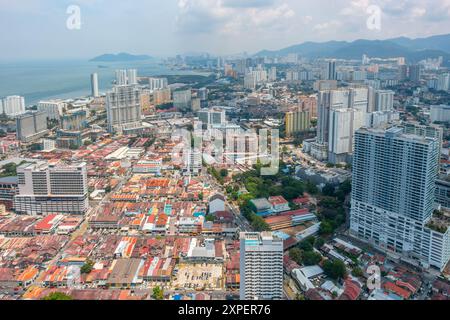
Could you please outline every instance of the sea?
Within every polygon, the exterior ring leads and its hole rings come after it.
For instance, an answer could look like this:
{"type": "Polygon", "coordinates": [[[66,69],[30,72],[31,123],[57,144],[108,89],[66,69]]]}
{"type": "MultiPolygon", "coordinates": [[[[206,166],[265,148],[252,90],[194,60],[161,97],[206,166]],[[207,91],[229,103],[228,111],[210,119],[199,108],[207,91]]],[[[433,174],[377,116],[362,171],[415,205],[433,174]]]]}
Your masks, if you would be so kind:
{"type": "Polygon", "coordinates": [[[93,62],[85,60],[34,61],[6,62],[0,62],[0,97],[15,95],[23,96],[27,106],[35,105],[41,100],[58,98],[63,99],[70,99],[87,96],[91,93],[90,75],[94,72],[98,74],[99,84],[99,90],[102,94],[112,87],[116,69],[137,69],[139,76],[180,75],[199,74],[192,71],[179,70],[175,70],[163,64],[161,60],[151,59],[153,60],[125,62],[93,62]]]}

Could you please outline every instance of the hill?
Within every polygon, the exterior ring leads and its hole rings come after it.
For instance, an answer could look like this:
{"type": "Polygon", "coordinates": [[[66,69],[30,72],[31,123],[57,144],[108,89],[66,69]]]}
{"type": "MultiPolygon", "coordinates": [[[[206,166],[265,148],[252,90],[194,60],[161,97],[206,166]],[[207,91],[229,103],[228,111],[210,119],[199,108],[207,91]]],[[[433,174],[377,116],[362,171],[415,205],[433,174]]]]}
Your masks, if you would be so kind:
{"type": "Polygon", "coordinates": [[[151,59],[151,57],[147,55],[134,55],[126,53],[121,53],[117,54],[104,54],[96,57],[90,60],[90,61],[95,62],[119,62],[138,61],[147,60],[151,59]]]}
{"type": "Polygon", "coordinates": [[[266,56],[270,57],[286,55],[290,53],[296,53],[304,57],[311,58],[330,58],[353,59],[360,59],[364,53],[370,57],[378,57],[383,58],[404,56],[410,62],[416,62],[425,58],[436,58],[442,55],[446,63],[450,64],[450,34],[447,35],[434,36],[426,38],[412,39],[403,37],[399,38],[384,40],[366,40],[362,39],[351,42],[343,41],[332,41],[320,43],[316,42],[307,42],[274,51],[263,50],[255,55],[258,56],[266,56]]]}

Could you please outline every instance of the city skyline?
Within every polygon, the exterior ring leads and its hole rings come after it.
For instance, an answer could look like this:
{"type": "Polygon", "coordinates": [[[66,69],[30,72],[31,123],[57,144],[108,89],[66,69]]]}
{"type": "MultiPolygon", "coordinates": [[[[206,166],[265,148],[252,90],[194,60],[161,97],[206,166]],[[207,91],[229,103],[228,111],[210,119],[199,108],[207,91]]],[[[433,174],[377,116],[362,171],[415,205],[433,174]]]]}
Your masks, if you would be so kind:
{"type": "Polygon", "coordinates": [[[325,6],[323,0],[308,3],[290,0],[253,0],[244,2],[232,0],[174,0],[162,3],[157,1],[127,2],[95,0],[62,1],[30,0],[13,3],[2,0],[0,4],[0,27],[10,31],[0,36],[1,41],[8,44],[8,49],[0,54],[0,60],[91,58],[100,54],[127,51],[155,56],[163,56],[193,52],[208,52],[212,54],[227,55],[245,52],[254,53],[264,49],[273,50],[313,40],[320,42],[332,40],[385,39],[403,36],[414,38],[441,34],[450,29],[450,3],[446,0],[429,3],[413,0],[397,2],[389,0],[376,1],[360,0],[355,1],[339,0],[325,6]],[[368,22],[376,12],[380,8],[380,25],[369,29],[368,22]],[[79,30],[76,25],[77,20],[70,20],[76,13],[71,6],[79,6],[79,30]],[[72,29],[67,26],[71,23],[76,23],[72,29]],[[416,28],[409,28],[413,21],[416,28]]]}

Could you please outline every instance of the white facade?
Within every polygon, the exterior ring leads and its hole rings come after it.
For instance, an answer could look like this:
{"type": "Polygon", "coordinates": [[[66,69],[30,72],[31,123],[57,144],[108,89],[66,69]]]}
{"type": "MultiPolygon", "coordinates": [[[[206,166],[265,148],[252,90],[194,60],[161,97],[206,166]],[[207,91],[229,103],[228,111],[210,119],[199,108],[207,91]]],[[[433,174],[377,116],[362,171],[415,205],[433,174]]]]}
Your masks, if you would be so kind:
{"type": "Polygon", "coordinates": [[[209,212],[210,214],[214,214],[217,212],[221,212],[225,211],[225,203],[223,195],[215,195],[217,196],[212,196],[209,202],[209,212]]]}
{"type": "Polygon", "coordinates": [[[184,174],[189,175],[198,175],[200,172],[202,168],[202,153],[201,151],[196,149],[186,148],[183,152],[183,160],[184,166],[183,170],[184,174]]]}
{"type": "Polygon", "coordinates": [[[8,96],[3,99],[1,105],[0,113],[4,113],[6,115],[10,117],[14,117],[21,114],[25,113],[25,102],[24,97],[18,96],[8,96]]]}
{"type": "Polygon", "coordinates": [[[48,119],[53,120],[59,120],[62,115],[63,115],[64,110],[66,107],[66,103],[61,100],[50,100],[46,101],[40,101],[38,104],[38,111],[41,111],[46,112],[47,116],[48,119]]]}
{"type": "Polygon", "coordinates": [[[92,75],[91,73],[91,94],[93,98],[99,97],[99,92],[98,79],[98,75],[97,73],[93,73],[92,75]]]}
{"type": "Polygon", "coordinates": [[[394,108],[394,91],[388,90],[379,90],[375,92],[375,111],[392,111],[394,108]]]}
{"type": "Polygon", "coordinates": [[[177,91],[173,92],[173,99],[174,107],[178,110],[190,110],[192,106],[192,95],[191,88],[187,90],[177,91]]]}
{"type": "Polygon", "coordinates": [[[450,105],[440,105],[438,106],[431,106],[430,109],[430,114],[431,122],[450,122],[450,105]]]}
{"type": "Polygon", "coordinates": [[[250,73],[246,75],[245,74],[244,81],[244,87],[245,89],[254,90],[256,89],[256,86],[257,84],[255,76],[251,73],[250,73]]]}
{"type": "Polygon", "coordinates": [[[30,112],[19,115],[16,119],[16,124],[17,132],[16,130],[17,139],[23,142],[27,143],[39,138],[43,136],[48,133],[47,126],[47,113],[42,111],[37,111],[33,112],[30,112]]]}
{"type": "Polygon", "coordinates": [[[449,91],[450,89],[450,74],[446,73],[439,76],[437,80],[436,89],[440,91],[449,91]]]}
{"type": "Polygon", "coordinates": [[[127,84],[130,85],[134,85],[138,84],[137,75],[137,70],[135,69],[128,69],[127,72],[127,84]]]}
{"type": "Polygon", "coordinates": [[[106,105],[107,115],[108,131],[112,133],[117,132],[121,132],[126,129],[138,128],[142,125],[141,118],[141,106],[140,91],[133,86],[115,86],[112,91],[108,92],[106,96],[106,105]]]}
{"type": "Polygon", "coordinates": [[[259,299],[266,300],[283,299],[283,240],[276,237],[269,232],[261,233],[240,233],[240,300],[250,300],[259,299]]]}
{"type": "Polygon", "coordinates": [[[154,91],[155,90],[159,90],[164,89],[168,87],[168,82],[167,78],[149,78],[149,86],[150,90],[154,91]]]}
{"type": "Polygon", "coordinates": [[[209,126],[212,125],[224,125],[226,122],[226,114],[225,110],[218,108],[213,108],[209,109],[206,109],[199,111],[198,116],[199,116],[199,120],[204,124],[209,126]]]}
{"type": "Polygon", "coordinates": [[[127,74],[127,70],[117,70],[115,71],[116,79],[116,85],[120,86],[123,85],[127,85],[128,83],[127,74]]]}
{"type": "Polygon", "coordinates": [[[46,215],[52,213],[75,214],[80,215],[85,213],[89,207],[88,198],[87,173],[86,164],[82,163],[75,165],[49,165],[45,162],[40,162],[35,164],[26,164],[21,166],[17,169],[19,193],[14,199],[14,205],[16,212],[24,214],[35,215],[46,215]]]}
{"type": "Polygon", "coordinates": [[[410,134],[404,134],[404,129],[400,127],[394,127],[387,130],[377,129],[361,129],[356,133],[353,166],[350,233],[393,256],[426,268],[432,266],[442,271],[450,258],[450,232],[448,228],[448,223],[434,215],[435,189],[435,182],[437,177],[440,151],[440,139],[410,134]],[[442,231],[438,232],[432,225],[439,225],[442,231]]]}

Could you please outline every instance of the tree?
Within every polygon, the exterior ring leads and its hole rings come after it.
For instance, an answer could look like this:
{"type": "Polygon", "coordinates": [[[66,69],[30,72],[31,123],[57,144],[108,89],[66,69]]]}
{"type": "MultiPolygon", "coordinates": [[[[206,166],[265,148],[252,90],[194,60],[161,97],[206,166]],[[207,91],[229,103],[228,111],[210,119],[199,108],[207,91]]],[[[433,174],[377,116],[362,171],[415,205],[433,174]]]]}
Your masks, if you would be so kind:
{"type": "Polygon", "coordinates": [[[309,181],[308,181],[305,186],[307,192],[313,195],[317,194],[319,191],[316,185],[312,183],[309,181]]]}
{"type": "Polygon", "coordinates": [[[362,277],[364,274],[363,270],[359,267],[354,267],[352,271],[352,275],[356,277],[362,277]]]}
{"type": "Polygon", "coordinates": [[[251,217],[251,222],[252,226],[255,230],[259,232],[266,231],[270,231],[271,229],[269,225],[267,224],[263,218],[255,214],[252,214],[251,217]]]}
{"type": "Polygon", "coordinates": [[[220,172],[220,176],[224,178],[225,178],[227,177],[229,172],[228,171],[227,169],[221,169],[220,172]]]}
{"type": "Polygon", "coordinates": [[[319,249],[320,248],[325,244],[325,240],[322,237],[318,237],[318,239],[317,237],[314,244],[315,248],[319,249]]]}
{"type": "Polygon", "coordinates": [[[294,248],[289,251],[289,257],[294,261],[299,264],[303,263],[302,262],[302,251],[298,248],[294,248]]]}
{"type": "Polygon", "coordinates": [[[332,223],[328,220],[323,220],[321,223],[319,233],[322,235],[329,235],[333,233],[334,231],[334,227],[332,223]]]}
{"type": "Polygon", "coordinates": [[[319,253],[312,251],[308,251],[310,252],[304,252],[303,257],[303,262],[306,266],[317,265],[322,259],[321,253],[320,255],[319,253]]]}
{"type": "Polygon", "coordinates": [[[92,271],[94,264],[94,262],[90,260],[89,260],[80,268],[80,272],[83,274],[88,274],[92,271]]]}
{"type": "Polygon", "coordinates": [[[313,246],[310,241],[304,240],[306,241],[302,241],[299,245],[299,248],[304,251],[307,252],[313,251],[313,246]]]}
{"type": "Polygon", "coordinates": [[[335,193],[335,187],[329,184],[328,184],[322,189],[322,193],[326,196],[333,197],[335,193]]]}
{"type": "Polygon", "coordinates": [[[212,222],[215,221],[215,217],[212,215],[208,215],[205,217],[206,221],[212,222]]]}
{"type": "Polygon", "coordinates": [[[41,299],[44,300],[56,300],[61,301],[68,300],[72,300],[74,299],[70,296],[64,293],[60,292],[53,292],[41,299]]]}
{"type": "Polygon", "coordinates": [[[343,279],[346,277],[347,273],[346,267],[344,263],[340,260],[336,260],[332,261],[331,260],[327,260],[323,265],[323,269],[325,274],[331,278],[335,280],[343,279]]]}
{"type": "Polygon", "coordinates": [[[163,300],[164,298],[164,293],[163,289],[162,289],[158,286],[157,286],[153,288],[152,298],[156,300],[163,300]]]}

